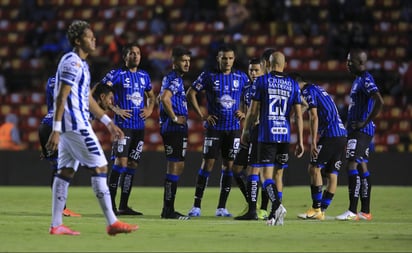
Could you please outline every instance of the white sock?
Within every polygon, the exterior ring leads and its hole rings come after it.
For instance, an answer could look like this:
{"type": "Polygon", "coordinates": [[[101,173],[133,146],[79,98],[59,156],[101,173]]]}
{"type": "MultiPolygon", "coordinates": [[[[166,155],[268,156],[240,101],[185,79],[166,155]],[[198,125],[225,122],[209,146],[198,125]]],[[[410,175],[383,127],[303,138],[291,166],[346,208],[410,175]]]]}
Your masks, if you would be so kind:
{"type": "Polygon", "coordinates": [[[95,194],[97,198],[101,208],[106,218],[107,224],[110,225],[116,222],[117,218],[114,213],[112,207],[111,199],[106,177],[96,176],[92,176],[91,179],[91,184],[93,188],[95,194]]]}
{"type": "Polygon", "coordinates": [[[60,225],[63,224],[63,214],[64,206],[65,206],[68,193],[69,182],[58,177],[55,177],[54,180],[52,188],[52,216],[51,227],[55,227],[60,225]]]}

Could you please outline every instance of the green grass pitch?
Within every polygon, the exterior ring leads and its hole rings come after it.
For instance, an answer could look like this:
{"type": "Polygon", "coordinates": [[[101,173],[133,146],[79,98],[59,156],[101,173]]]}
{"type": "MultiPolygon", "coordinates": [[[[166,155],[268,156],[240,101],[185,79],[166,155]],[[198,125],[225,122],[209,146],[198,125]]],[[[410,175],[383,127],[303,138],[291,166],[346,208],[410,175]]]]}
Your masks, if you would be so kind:
{"type": "MultiPolygon", "coordinates": [[[[412,187],[374,186],[372,190],[372,212],[375,218],[371,221],[338,221],[333,218],[347,209],[348,199],[346,186],[340,186],[331,205],[326,213],[327,219],[323,221],[299,220],[296,215],[305,211],[311,204],[309,186],[285,186],[283,203],[288,212],[283,226],[268,227],[264,221],[236,221],[231,218],[214,217],[218,197],[218,188],[210,187],[206,189],[202,205],[202,216],[186,221],[160,219],[163,191],[162,187],[133,187],[129,205],[145,214],[141,217],[121,216],[121,220],[139,225],[139,230],[130,234],[120,234],[114,237],[108,236],[105,231],[105,220],[90,187],[70,186],[67,204],[69,208],[82,214],[82,218],[64,217],[64,224],[81,232],[81,236],[54,236],[47,234],[50,222],[51,198],[50,187],[1,186],[0,191],[0,252],[7,252],[412,252],[412,187]]],[[[176,203],[176,210],[185,213],[192,207],[194,188],[190,187],[178,188],[176,203]]],[[[236,215],[244,208],[245,203],[237,187],[233,186],[227,205],[228,210],[236,215]]]]}

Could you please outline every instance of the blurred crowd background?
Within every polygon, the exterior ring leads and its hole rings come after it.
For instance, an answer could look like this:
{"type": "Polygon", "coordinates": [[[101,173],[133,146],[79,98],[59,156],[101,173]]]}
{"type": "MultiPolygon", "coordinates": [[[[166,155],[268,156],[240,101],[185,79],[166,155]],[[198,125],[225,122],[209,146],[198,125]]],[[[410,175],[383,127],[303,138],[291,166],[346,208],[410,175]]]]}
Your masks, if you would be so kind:
{"type": "MultiPolygon", "coordinates": [[[[10,113],[17,115],[21,138],[26,149],[39,149],[37,126],[47,110],[45,103],[45,84],[49,76],[54,75],[59,56],[71,49],[65,34],[67,26],[75,19],[84,19],[92,25],[97,41],[97,51],[89,58],[93,82],[99,81],[110,69],[122,65],[121,48],[126,42],[139,41],[143,56],[140,67],[150,73],[155,93],[159,93],[162,76],[170,70],[170,53],[173,46],[184,45],[192,51],[191,72],[184,77],[188,87],[203,70],[214,66],[216,50],[222,43],[233,43],[236,48],[236,68],[247,72],[248,59],[260,56],[265,48],[272,47],[285,53],[288,64],[286,72],[300,72],[308,79],[323,86],[334,98],[344,119],[349,100],[348,96],[353,78],[346,69],[346,57],[349,49],[355,47],[364,48],[369,54],[368,69],[374,76],[385,101],[385,108],[376,121],[377,129],[373,144],[375,152],[412,152],[412,134],[411,130],[412,114],[412,1],[404,0],[0,0],[0,125],[10,113]]],[[[163,150],[158,124],[158,113],[156,108],[151,118],[147,120],[145,150],[163,150]]],[[[201,152],[203,136],[202,122],[191,112],[189,122],[190,129],[189,150],[201,152]]],[[[110,150],[111,142],[109,134],[101,123],[94,121],[94,127],[106,150],[110,150]]],[[[305,132],[308,138],[309,128],[305,123],[305,132]]],[[[308,145],[309,137],[304,143],[308,145]]]]}

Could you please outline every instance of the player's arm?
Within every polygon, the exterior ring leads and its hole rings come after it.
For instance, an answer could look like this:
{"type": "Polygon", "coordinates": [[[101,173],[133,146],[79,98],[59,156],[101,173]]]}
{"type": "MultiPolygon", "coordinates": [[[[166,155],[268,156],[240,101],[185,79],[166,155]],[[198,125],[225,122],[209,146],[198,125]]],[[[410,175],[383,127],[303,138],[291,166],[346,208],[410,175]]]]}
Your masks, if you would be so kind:
{"type": "Polygon", "coordinates": [[[318,117],[317,108],[315,107],[309,109],[309,117],[310,125],[311,143],[311,154],[313,157],[317,157],[318,153],[317,146],[317,141],[318,135],[317,137],[318,129],[318,117]]]}
{"type": "Polygon", "coordinates": [[[296,103],[298,104],[294,104],[295,116],[295,122],[297,127],[298,133],[298,143],[295,151],[295,155],[299,158],[303,156],[304,151],[303,138],[303,120],[301,104],[300,104],[296,103]]]}
{"type": "Polygon", "coordinates": [[[371,112],[363,122],[352,122],[352,128],[355,129],[360,129],[364,127],[371,121],[375,119],[378,114],[379,114],[383,107],[384,103],[383,99],[380,93],[381,92],[376,92],[372,94],[371,93],[371,98],[374,100],[373,107],[371,112]]]}
{"type": "Polygon", "coordinates": [[[49,151],[56,151],[58,147],[59,140],[60,134],[62,130],[62,119],[64,111],[64,109],[67,99],[71,91],[71,85],[68,84],[64,82],[60,82],[58,93],[54,102],[55,103],[54,108],[53,125],[53,129],[49,137],[46,147],[49,151]]]}
{"type": "Polygon", "coordinates": [[[204,116],[201,110],[196,96],[198,92],[194,89],[191,87],[190,86],[186,93],[187,98],[189,102],[192,106],[195,111],[202,120],[204,120],[204,116]]]}
{"type": "Polygon", "coordinates": [[[249,132],[252,126],[254,126],[255,123],[258,118],[260,109],[260,102],[256,100],[252,100],[251,103],[251,104],[246,114],[244,126],[242,132],[242,134],[241,139],[242,143],[248,143],[250,138],[249,134],[251,134],[249,132]]]}
{"type": "Polygon", "coordinates": [[[90,93],[89,96],[89,106],[90,112],[106,126],[112,135],[115,139],[122,138],[124,137],[124,134],[120,128],[116,126],[109,116],[105,114],[104,110],[100,107],[96,101],[90,93]]]}
{"type": "Polygon", "coordinates": [[[145,93],[147,100],[146,106],[141,110],[140,117],[144,119],[148,118],[152,114],[156,100],[155,94],[154,93],[152,88],[150,91],[146,91],[145,93]]]}
{"type": "Polygon", "coordinates": [[[160,96],[160,101],[162,104],[164,109],[167,114],[172,120],[174,122],[178,124],[185,124],[186,122],[186,118],[183,116],[178,116],[174,113],[172,104],[171,99],[171,98],[173,95],[171,91],[167,89],[165,89],[160,96]]]}

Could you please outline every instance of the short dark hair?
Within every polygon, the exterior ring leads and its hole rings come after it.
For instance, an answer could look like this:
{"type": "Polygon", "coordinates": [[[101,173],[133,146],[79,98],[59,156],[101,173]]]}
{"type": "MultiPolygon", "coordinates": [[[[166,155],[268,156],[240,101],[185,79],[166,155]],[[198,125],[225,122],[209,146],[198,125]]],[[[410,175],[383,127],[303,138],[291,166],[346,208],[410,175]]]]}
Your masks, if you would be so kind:
{"type": "Polygon", "coordinates": [[[103,94],[108,94],[110,92],[115,93],[115,91],[113,87],[103,83],[98,83],[93,93],[93,97],[94,97],[96,101],[99,100],[100,95],[103,94]]]}
{"type": "Polygon", "coordinates": [[[251,58],[249,61],[249,64],[261,64],[261,62],[260,58],[254,57],[255,58],[251,58]]]}
{"type": "Polygon", "coordinates": [[[136,47],[140,49],[140,45],[136,42],[131,42],[133,43],[129,43],[125,45],[122,49],[122,56],[123,60],[124,58],[129,52],[132,47],[136,47]]]}
{"type": "Polygon", "coordinates": [[[218,53],[221,52],[228,52],[232,51],[235,52],[235,50],[233,46],[234,45],[228,44],[225,44],[221,45],[218,49],[218,53]]]}
{"type": "Polygon", "coordinates": [[[267,48],[262,52],[261,59],[261,60],[268,61],[269,61],[269,59],[272,53],[273,53],[277,50],[274,48],[267,48]]]}
{"type": "Polygon", "coordinates": [[[299,73],[295,72],[290,73],[288,75],[293,79],[298,82],[306,82],[305,78],[299,73]]]}
{"type": "Polygon", "coordinates": [[[172,53],[172,57],[176,58],[180,57],[184,55],[188,55],[191,56],[191,51],[186,48],[182,46],[177,46],[173,48],[172,53]]]}

